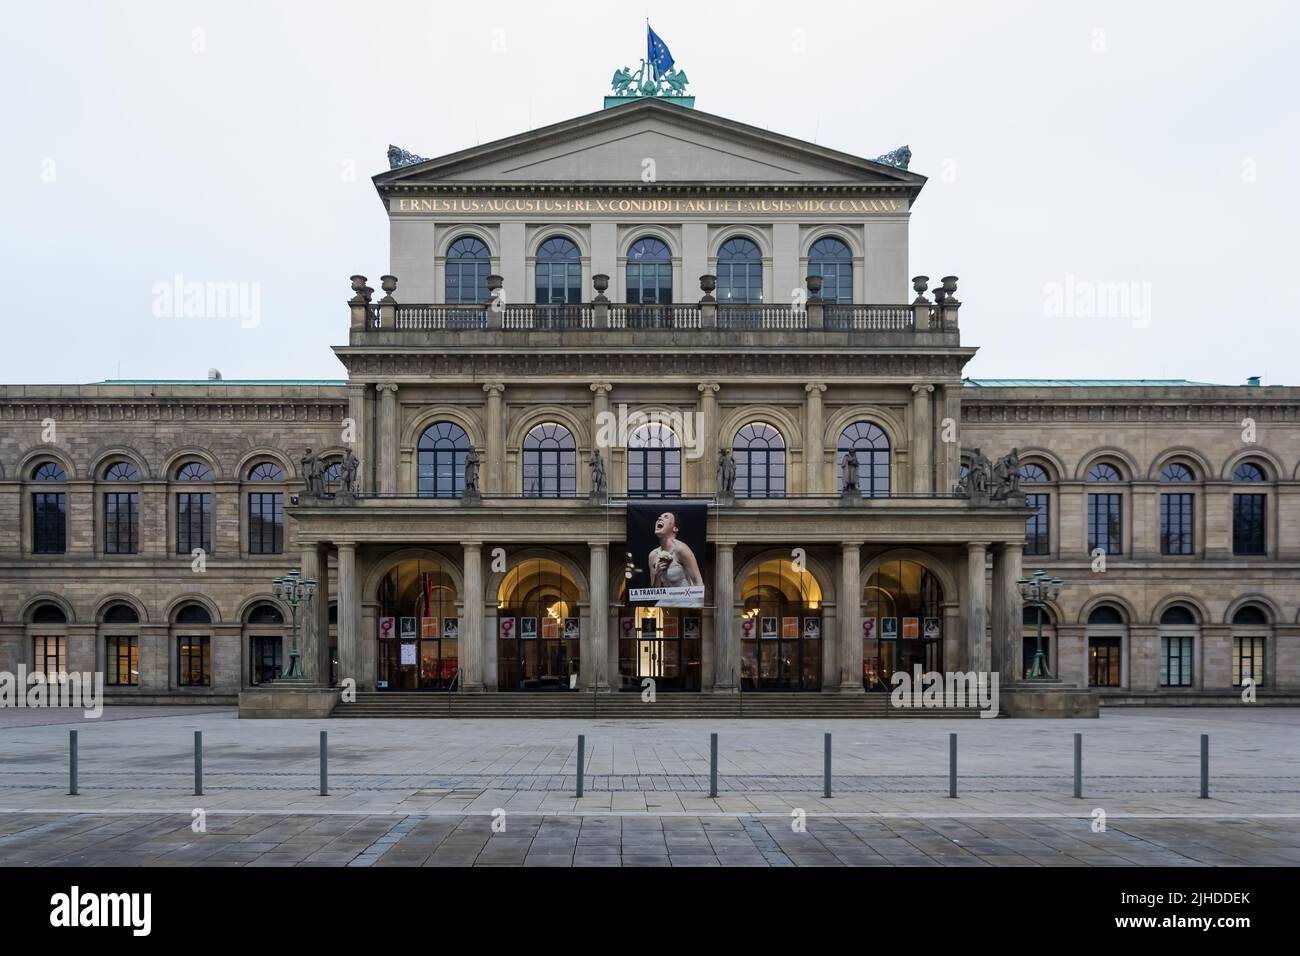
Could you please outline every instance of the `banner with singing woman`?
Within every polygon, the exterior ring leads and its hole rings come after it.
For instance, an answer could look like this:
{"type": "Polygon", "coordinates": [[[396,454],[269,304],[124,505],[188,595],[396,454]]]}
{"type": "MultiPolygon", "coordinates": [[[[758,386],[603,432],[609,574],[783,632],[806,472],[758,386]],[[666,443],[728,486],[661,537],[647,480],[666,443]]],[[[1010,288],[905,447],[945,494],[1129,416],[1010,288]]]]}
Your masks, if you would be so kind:
{"type": "Polygon", "coordinates": [[[705,590],[701,567],[704,558],[707,524],[707,504],[666,500],[629,503],[627,507],[627,543],[628,603],[633,605],[700,608],[705,604],[705,590]]]}

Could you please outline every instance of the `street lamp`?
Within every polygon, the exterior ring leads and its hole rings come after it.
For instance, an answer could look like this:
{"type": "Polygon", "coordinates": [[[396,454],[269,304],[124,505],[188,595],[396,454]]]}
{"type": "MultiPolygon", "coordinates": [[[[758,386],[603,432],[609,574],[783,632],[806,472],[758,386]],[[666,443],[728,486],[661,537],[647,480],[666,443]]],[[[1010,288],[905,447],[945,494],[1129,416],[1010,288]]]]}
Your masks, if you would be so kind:
{"type": "Polygon", "coordinates": [[[303,671],[298,644],[298,609],[300,604],[309,605],[319,583],[313,578],[301,578],[299,569],[294,568],[282,577],[273,579],[272,585],[275,596],[289,605],[292,616],[292,637],[289,667],[280,679],[286,680],[305,681],[306,677],[303,671]]]}
{"type": "Polygon", "coordinates": [[[1036,649],[1029,679],[1054,679],[1048,668],[1043,646],[1043,621],[1044,609],[1048,602],[1056,600],[1062,588],[1062,580],[1047,574],[1040,569],[1035,571],[1031,578],[1021,578],[1016,581],[1023,601],[1034,605],[1037,612],[1037,634],[1036,649]]]}

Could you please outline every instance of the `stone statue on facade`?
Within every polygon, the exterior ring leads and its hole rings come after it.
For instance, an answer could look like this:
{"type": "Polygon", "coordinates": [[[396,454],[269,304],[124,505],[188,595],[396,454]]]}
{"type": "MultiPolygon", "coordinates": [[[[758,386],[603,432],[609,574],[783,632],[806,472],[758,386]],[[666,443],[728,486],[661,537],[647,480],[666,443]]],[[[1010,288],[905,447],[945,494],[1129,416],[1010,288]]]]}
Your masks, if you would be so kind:
{"type": "Polygon", "coordinates": [[[905,145],[898,148],[876,158],[876,162],[896,167],[904,170],[908,169],[912,153],[909,146],[905,145]]]}
{"type": "Polygon", "coordinates": [[[734,459],[730,449],[719,449],[719,457],[716,472],[717,494],[719,498],[730,498],[734,496],[734,487],[736,475],[736,468],[734,459]]]}
{"type": "Polygon", "coordinates": [[[307,448],[301,459],[302,473],[304,484],[304,495],[309,498],[320,499],[327,497],[324,480],[324,465],[313,449],[307,448]]]}
{"type": "Polygon", "coordinates": [[[593,451],[590,461],[591,491],[591,498],[596,501],[604,501],[607,497],[607,479],[606,468],[601,452],[597,449],[593,451]]]}
{"type": "Polygon", "coordinates": [[[991,497],[995,500],[1002,500],[1021,496],[1019,467],[1020,463],[1017,448],[1013,448],[1010,453],[998,459],[992,466],[992,474],[991,497]]]}
{"type": "Polygon", "coordinates": [[[397,146],[390,144],[387,151],[387,157],[390,164],[390,170],[427,161],[427,159],[417,155],[397,146]]]}
{"type": "Polygon", "coordinates": [[[359,460],[350,447],[345,452],[341,466],[341,487],[340,492],[341,496],[347,499],[355,498],[359,490],[357,482],[359,469],[359,460]]]}
{"type": "Polygon", "coordinates": [[[477,500],[480,496],[480,490],[479,486],[481,458],[478,453],[477,449],[471,448],[466,455],[464,470],[464,495],[465,499],[477,500]]]}
{"type": "Polygon", "coordinates": [[[849,449],[842,460],[843,486],[841,497],[846,498],[856,498],[861,496],[860,485],[860,464],[855,449],[849,449]]]}

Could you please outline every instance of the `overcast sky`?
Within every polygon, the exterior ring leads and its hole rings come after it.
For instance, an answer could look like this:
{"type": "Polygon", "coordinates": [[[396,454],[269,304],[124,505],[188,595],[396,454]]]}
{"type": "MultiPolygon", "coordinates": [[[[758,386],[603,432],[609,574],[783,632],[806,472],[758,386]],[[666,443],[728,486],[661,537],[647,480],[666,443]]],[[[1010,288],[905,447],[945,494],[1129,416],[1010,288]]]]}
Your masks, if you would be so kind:
{"type": "Polygon", "coordinates": [[[1284,2],[761,2],[757,0],[621,2],[240,2],[43,0],[10,6],[0,44],[5,146],[0,152],[0,282],[7,314],[0,383],[82,382],[113,378],[202,378],[213,365],[228,378],[339,378],[345,373],[328,347],[346,341],[348,275],[387,272],[387,221],[368,177],[385,169],[389,142],[431,157],[596,110],[614,69],[643,56],[645,14],[689,76],[699,109],[869,157],[909,143],[913,169],[930,177],[911,218],[911,273],[961,276],[963,341],[981,349],[966,371],[976,377],[1167,377],[1236,384],[1257,373],[1268,384],[1300,384],[1300,272],[1297,268],[1300,4],[1284,2]],[[258,291],[258,321],[155,316],[156,285],[185,281],[247,282],[258,291]]]}

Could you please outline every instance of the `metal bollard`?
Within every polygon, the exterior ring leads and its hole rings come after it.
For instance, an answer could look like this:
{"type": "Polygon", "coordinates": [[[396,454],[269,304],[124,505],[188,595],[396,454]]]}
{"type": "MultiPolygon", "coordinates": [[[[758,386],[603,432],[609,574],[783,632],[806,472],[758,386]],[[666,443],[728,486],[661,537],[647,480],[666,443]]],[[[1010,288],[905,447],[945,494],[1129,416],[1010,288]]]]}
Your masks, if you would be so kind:
{"type": "Polygon", "coordinates": [[[954,732],[949,734],[949,791],[948,796],[955,799],[957,795],[957,734],[954,732]]]}
{"type": "Polygon", "coordinates": [[[1082,799],[1082,734],[1077,732],[1074,735],[1074,790],[1073,795],[1075,799],[1082,799]]]}
{"type": "Polygon", "coordinates": [[[194,793],[197,797],[203,795],[203,769],[202,746],[202,731],[194,731],[194,793]]]}
{"type": "Polygon", "coordinates": [[[69,795],[78,795],[78,731],[72,729],[69,733],[69,770],[70,774],[69,795]]]}
{"type": "Polygon", "coordinates": [[[710,782],[709,797],[716,798],[718,794],[717,784],[718,768],[718,737],[717,733],[711,733],[710,738],[710,782]]]}
{"type": "Polygon", "coordinates": [[[1200,799],[1209,799],[1209,734],[1202,734],[1200,741],[1201,768],[1200,781],[1200,799]]]}
{"type": "Polygon", "coordinates": [[[824,783],[823,794],[826,799],[832,797],[832,736],[830,732],[824,733],[824,783]]]}
{"type": "Polygon", "coordinates": [[[328,796],[328,756],[327,731],[322,730],[320,733],[320,796],[328,796]]]}
{"type": "Polygon", "coordinates": [[[576,795],[579,799],[583,796],[584,790],[585,735],[578,735],[577,754],[576,777],[576,795]]]}

